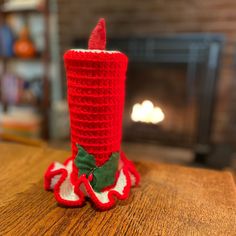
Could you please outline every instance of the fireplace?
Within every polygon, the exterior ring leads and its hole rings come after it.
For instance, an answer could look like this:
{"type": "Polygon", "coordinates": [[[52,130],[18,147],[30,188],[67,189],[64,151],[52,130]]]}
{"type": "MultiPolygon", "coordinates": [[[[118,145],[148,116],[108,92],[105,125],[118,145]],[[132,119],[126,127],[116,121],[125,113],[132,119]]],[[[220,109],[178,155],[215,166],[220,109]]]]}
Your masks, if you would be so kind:
{"type": "MultiPolygon", "coordinates": [[[[215,99],[215,92],[218,76],[221,55],[224,39],[222,35],[214,34],[182,34],[178,35],[163,36],[152,38],[134,38],[110,39],[108,46],[109,49],[118,49],[128,55],[129,59],[129,66],[127,74],[126,102],[124,116],[124,121],[123,138],[128,141],[157,143],[166,145],[187,147],[193,149],[196,155],[196,160],[202,160],[209,153],[211,146],[211,139],[212,121],[215,99]]],[[[83,40],[75,40],[75,47],[85,47],[85,41],[83,40]]]]}
{"type": "Polygon", "coordinates": [[[195,126],[197,114],[196,103],[196,99],[192,96],[187,79],[187,66],[183,64],[177,65],[173,63],[130,62],[130,65],[128,70],[127,89],[126,103],[124,115],[124,139],[129,141],[148,142],[153,142],[168,145],[175,146],[192,147],[195,137],[195,126]]]}

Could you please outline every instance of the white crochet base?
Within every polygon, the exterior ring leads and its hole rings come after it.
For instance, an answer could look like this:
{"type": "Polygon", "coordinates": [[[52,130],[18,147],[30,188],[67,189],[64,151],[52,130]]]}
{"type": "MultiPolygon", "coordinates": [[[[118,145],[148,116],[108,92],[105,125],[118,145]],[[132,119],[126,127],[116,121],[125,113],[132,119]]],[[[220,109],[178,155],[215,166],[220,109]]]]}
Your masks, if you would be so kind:
{"type": "Polygon", "coordinates": [[[45,175],[45,188],[48,190],[53,190],[56,200],[60,203],[64,205],[71,206],[79,206],[84,204],[85,197],[89,197],[96,206],[101,209],[107,209],[113,206],[115,202],[115,197],[119,199],[126,199],[128,196],[130,191],[130,187],[138,184],[139,178],[138,174],[135,169],[132,163],[127,160],[121,159],[121,169],[119,170],[115,184],[101,192],[95,192],[90,184],[89,180],[84,176],[78,177],[78,170],[74,170],[73,159],[69,159],[65,164],[61,164],[57,162],[53,163],[48,169],[45,175]]]}

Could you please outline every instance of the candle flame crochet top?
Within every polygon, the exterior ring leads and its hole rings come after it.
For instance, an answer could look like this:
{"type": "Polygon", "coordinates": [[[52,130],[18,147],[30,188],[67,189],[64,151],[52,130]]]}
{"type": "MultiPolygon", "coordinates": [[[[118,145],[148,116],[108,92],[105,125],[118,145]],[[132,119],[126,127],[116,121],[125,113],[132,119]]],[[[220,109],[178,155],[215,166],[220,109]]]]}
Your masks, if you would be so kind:
{"type": "Polygon", "coordinates": [[[56,200],[60,203],[67,206],[81,206],[84,202],[87,195],[97,208],[104,210],[111,208],[115,203],[115,199],[127,199],[132,185],[137,185],[139,181],[139,175],[132,162],[127,159],[121,149],[122,127],[122,118],[124,105],[125,91],[125,82],[128,59],[126,55],[117,51],[105,51],[106,39],[105,20],[101,19],[91,34],[88,45],[89,50],[79,49],[74,49],[67,51],[64,55],[65,69],[66,69],[68,101],[70,116],[72,156],[66,160],[63,165],[56,162],[50,165],[45,174],[45,188],[48,190],[53,190],[56,200]]]}

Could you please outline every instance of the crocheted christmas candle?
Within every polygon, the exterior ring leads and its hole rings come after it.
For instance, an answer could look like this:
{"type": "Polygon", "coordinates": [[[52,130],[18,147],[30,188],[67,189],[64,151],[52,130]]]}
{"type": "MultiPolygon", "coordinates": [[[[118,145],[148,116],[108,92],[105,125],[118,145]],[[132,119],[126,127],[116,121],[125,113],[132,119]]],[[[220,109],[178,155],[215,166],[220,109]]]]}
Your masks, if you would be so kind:
{"type": "Polygon", "coordinates": [[[106,41],[105,20],[101,19],[93,31],[90,37],[88,50],[78,49],[74,49],[67,51],[64,55],[64,59],[67,79],[68,93],[68,102],[70,114],[72,156],[66,160],[63,165],[56,162],[49,166],[45,174],[45,188],[48,190],[53,190],[56,200],[60,203],[67,206],[81,206],[84,202],[87,195],[99,209],[108,209],[115,204],[115,198],[120,199],[125,199],[129,196],[130,187],[139,183],[139,175],[132,162],[128,160],[120,149],[122,133],[122,117],[124,104],[126,71],[128,60],[125,54],[118,51],[105,51],[106,41]]]}

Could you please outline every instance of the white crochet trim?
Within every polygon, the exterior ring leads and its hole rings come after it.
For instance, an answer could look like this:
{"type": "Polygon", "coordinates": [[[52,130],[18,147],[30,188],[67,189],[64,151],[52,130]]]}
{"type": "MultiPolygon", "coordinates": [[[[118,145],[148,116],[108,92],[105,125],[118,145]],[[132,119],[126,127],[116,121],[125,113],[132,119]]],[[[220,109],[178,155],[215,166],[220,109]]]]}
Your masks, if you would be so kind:
{"type": "Polygon", "coordinates": [[[114,191],[115,191],[122,195],[125,193],[123,192],[125,187],[126,187],[127,183],[126,176],[124,174],[122,169],[119,174],[119,176],[117,180],[117,182],[114,188],[112,188],[106,191],[100,193],[94,192],[97,198],[100,202],[104,204],[104,203],[108,203],[109,202],[108,193],[113,190],[114,191]]]}
{"type": "Polygon", "coordinates": [[[85,52],[100,53],[104,53],[113,54],[122,53],[119,51],[110,51],[106,50],[92,49],[71,49],[69,51],[81,52],[85,52]]]}
{"type": "MultiPolygon", "coordinates": [[[[67,172],[67,176],[63,182],[61,184],[59,188],[59,194],[62,199],[69,201],[75,201],[79,200],[79,196],[75,193],[74,188],[75,186],[71,183],[70,176],[70,175],[72,171],[72,165],[73,163],[71,159],[66,165],[63,165],[57,162],[54,163],[54,167],[51,170],[51,172],[61,169],[65,170],[67,172]]],[[[100,193],[93,191],[97,199],[102,203],[107,203],[110,201],[108,197],[109,192],[111,191],[115,191],[122,195],[124,194],[124,190],[127,185],[127,181],[126,176],[123,171],[123,169],[121,169],[119,173],[119,177],[118,177],[116,185],[112,188],[103,192],[100,193]]],[[[55,186],[58,182],[61,176],[62,175],[56,175],[51,179],[50,188],[53,190],[55,186]]],[[[84,194],[84,195],[89,197],[89,195],[83,183],[82,184],[81,182],[80,189],[84,194]]],[[[128,171],[131,181],[131,186],[135,185],[135,180],[136,182],[135,176],[134,176],[129,172],[128,171]]]]}
{"type": "MultiPolygon", "coordinates": [[[[59,180],[61,176],[61,174],[59,175],[55,175],[51,180],[50,185],[50,189],[52,190],[59,180]]],[[[54,171],[60,169],[64,169],[64,165],[60,164],[62,163],[55,162],[54,165],[54,166],[51,171],[54,171]]]]}
{"type": "Polygon", "coordinates": [[[70,175],[72,171],[72,161],[69,161],[66,166],[67,176],[65,180],[61,183],[60,188],[59,194],[62,199],[71,201],[75,201],[79,200],[79,199],[78,195],[74,192],[74,184],[73,186],[70,180],[70,175]]]}
{"type": "MultiPolygon", "coordinates": [[[[74,192],[74,184],[73,186],[70,180],[70,175],[72,171],[72,166],[73,162],[71,161],[69,161],[66,166],[61,164],[57,162],[54,163],[54,167],[51,170],[51,172],[53,172],[60,169],[60,170],[63,169],[67,172],[67,175],[65,179],[61,184],[59,188],[59,193],[60,197],[64,200],[71,201],[77,201],[79,200],[79,196],[74,192]]],[[[61,173],[60,175],[55,175],[51,180],[50,185],[50,189],[52,189],[53,190],[56,184],[57,184],[61,177],[61,173]]]]}

